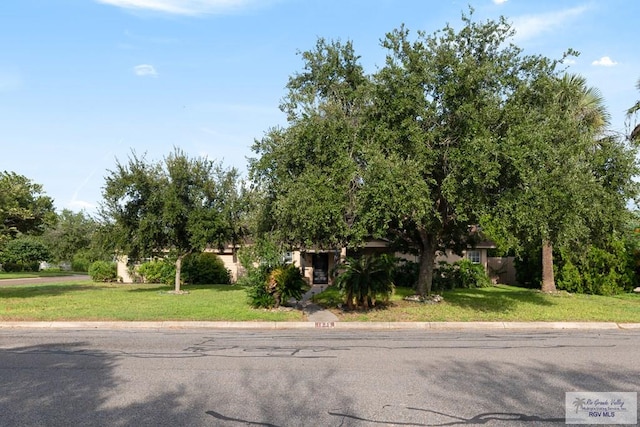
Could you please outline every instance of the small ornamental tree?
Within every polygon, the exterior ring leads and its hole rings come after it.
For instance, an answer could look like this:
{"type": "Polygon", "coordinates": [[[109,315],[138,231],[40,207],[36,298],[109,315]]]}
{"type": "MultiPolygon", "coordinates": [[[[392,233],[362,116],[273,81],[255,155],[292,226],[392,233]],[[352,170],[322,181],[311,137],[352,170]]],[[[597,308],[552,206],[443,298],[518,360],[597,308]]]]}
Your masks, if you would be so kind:
{"type": "Polygon", "coordinates": [[[227,169],[205,158],[190,158],[182,151],[177,148],[161,162],[149,162],[133,153],[128,162],[124,164],[118,162],[115,169],[107,176],[103,194],[104,200],[101,212],[112,248],[134,259],[161,257],[169,255],[175,257],[175,293],[180,292],[182,261],[189,253],[202,251],[208,246],[221,247],[226,244],[235,242],[241,235],[238,187],[238,175],[236,169],[227,169]]]}

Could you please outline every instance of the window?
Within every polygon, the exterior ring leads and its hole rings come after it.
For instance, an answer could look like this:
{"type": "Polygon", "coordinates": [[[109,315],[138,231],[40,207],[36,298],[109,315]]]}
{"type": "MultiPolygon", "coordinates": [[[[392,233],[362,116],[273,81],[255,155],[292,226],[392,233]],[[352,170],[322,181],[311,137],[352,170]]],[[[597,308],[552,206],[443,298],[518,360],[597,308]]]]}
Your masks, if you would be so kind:
{"type": "Polygon", "coordinates": [[[479,250],[468,250],[466,253],[466,258],[473,263],[478,264],[480,264],[481,260],[481,254],[479,250]]]}

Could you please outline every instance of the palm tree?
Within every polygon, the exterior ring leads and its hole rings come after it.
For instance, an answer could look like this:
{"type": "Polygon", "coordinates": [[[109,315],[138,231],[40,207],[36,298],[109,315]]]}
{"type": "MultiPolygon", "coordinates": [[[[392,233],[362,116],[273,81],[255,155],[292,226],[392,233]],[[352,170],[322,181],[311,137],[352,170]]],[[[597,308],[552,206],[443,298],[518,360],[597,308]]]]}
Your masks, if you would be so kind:
{"type": "MultiPolygon", "coordinates": [[[[562,79],[561,86],[561,91],[558,95],[561,102],[573,101],[574,105],[574,115],[576,119],[580,121],[585,130],[596,136],[600,134],[610,123],[610,116],[606,109],[604,99],[599,89],[594,87],[587,87],[586,80],[583,76],[572,74],[565,74],[562,79]]],[[[640,109],[640,103],[635,106],[640,109]]]]}
{"type": "MultiPolygon", "coordinates": [[[[597,88],[588,87],[585,78],[579,75],[565,74],[559,83],[556,102],[570,110],[573,117],[586,137],[596,141],[602,137],[604,131],[609,124],[610,117],[606,109],[603,97],[597,88]]],[[[549,238],[543,238],[542,247],[542,292],[555,292],[556,288],[553,267],[553,241],[549,238]]]]}
{"type": "MultiPolygon", "coordinates": [[[[629,135],[629,139],[632,141],[640,140],[640,124],[636,124],[636,125],[629,135]]],[[[639,111],[640,111],[640,99],[627,111],[627,118],[629,119],[639,111]]],[[[636,84],[636,88],[640,91],[640,80],[639,78],[636,84]]]]}

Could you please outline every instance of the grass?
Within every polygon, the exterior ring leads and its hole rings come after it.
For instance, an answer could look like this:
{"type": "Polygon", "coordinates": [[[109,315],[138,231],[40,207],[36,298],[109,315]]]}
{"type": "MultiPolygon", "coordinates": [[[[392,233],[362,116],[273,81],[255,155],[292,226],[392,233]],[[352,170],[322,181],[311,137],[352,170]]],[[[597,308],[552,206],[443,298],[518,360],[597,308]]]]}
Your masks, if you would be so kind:
{"type": "Polygon", "coordinates": [[[251,308],[247,303],[246,291],[243,287],[228,285],[194,286],[183,286],[189,294],[175,295],[167,293],[173,288],[163,285],[134,285],[94,283],[89,281],[41,285],[6,287],[0,287],[0,321],[135,321],[185,320],[194,321],[303,321],[303,314],[299,311],[271,311],[251,308]]]}
{"type": "MultiPolygon", "coordinates": [[[[248,305],[245,288],[236,285],[184,286],[188,294],[174,295],[167,293],[172,288],[164,285],[108,284],[81,281],[55,284],[10,286],[0,287],[0,321],[81,321],[144,321],[175,320],[208,321],[305,321],[304,315],[298,310],[283,311],[254,309],[248,305]]],[[[443,293],[444,301],[435,305],[405,301],[403,297],[414,293],[410,289],[398,288],[389,303],[367,312],[360,311],[344,312],[336,307],[342,300],[336,288],[330,288],[314,297],[314,301],[330,309],[343,321],[411,322],[474,321],[593,321],[629,323],[640,323],[640,295],[630,294],[608,297],[562,293],[546,294],[533,290],[500,285],[481,289],[460,289],[443,293]]]]}
{"type": "Polygon", "coordinates": [[[403,297],[413,294],[412,289],[398,288],[388,304],[367,312],[361,311],[345,312],[336,307],[340,299],[337,289],[330,288],[315,297],[314,301],[330,309],[339,317],[340,321],[425,322],[458,321],[574,321],[587,322],[591,321],[629,323],[640,322],[640,295],[628,294],[607,297],[603,296],[570,294],[562,292],[555,294],[544,294],[539,291],[509,286],[500,285],[478,289],[460,289],[443,293],[444,301],[436,304],[428,304],[404,301],[403,297]]]}

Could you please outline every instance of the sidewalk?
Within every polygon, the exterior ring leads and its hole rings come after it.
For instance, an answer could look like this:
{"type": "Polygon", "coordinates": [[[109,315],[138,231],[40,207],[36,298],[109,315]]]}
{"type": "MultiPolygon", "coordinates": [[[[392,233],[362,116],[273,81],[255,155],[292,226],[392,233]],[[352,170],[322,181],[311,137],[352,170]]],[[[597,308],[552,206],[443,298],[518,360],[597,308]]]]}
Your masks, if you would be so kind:
{"type": "Polygon", "coordinates": [[[312,285],[311,289],[304,294],[298,305],[307,316],[309,322],[330,324],[339,320],[332,312],[324,309],[311,301],[311,298],[315,295],[320,293],[325,289],[327,285],[312,285]]]}
{"type": "Polygon", "coordinates": [[[640,323],[590,322],[341,322],[322,317],[326,312],[313,313],[315,319],[304,322],[257,322],[197,321],[133,321],[129,322],[91,321],[69,321],[57,322],[51,321],[29,322],[0,322],[0,330],[11,329],[79,329],[113,330],[140,329],[150,330],[183,329],[231,329],[246,330],[250,329],[259,330],[316,329],[364,330],[408,330],[453,331],[474,331],[503,330],[507,331],[562,330],[601,331],[605,330],[635,333],[640,333],[640,323]]]}

